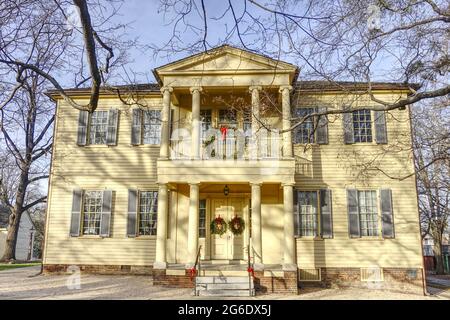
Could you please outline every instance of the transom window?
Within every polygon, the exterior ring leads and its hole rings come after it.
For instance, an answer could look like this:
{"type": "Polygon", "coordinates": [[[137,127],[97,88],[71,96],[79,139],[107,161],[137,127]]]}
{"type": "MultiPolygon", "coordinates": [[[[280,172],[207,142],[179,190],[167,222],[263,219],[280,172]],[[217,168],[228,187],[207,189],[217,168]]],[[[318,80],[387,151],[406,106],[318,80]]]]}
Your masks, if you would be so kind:
{"type": "Polygon", "coordinates": [[[370,110],[365,109],[363,110],[358,110],[353,112],[353,124],[354,142],[372,142],[372,131],[371,114],[370,110]]]}
{"type": "Polygon", "coordinates": [[[296,203],[294,203],[295,232],[296,236],[305,237],[311,236],[312,237],[317,236],[318,224],[318,193],[315,191],[297,191],[296,198],[296,203]]]}
{"type": "Polygon", "coordinates": [[[101,214],[102,210],[103,192],[101,191],[85,191],[83,199],[83,235],[99,235],[100,231],[101,214]]]}
{"type": "Polygon", "coordinates": [[[199,238],[205,238],[206,236],[206,199],[203,199],[199,201],[199,238]]]}
{"type": "MultiPolygon", "coordinates": [[[[294,143],[304,144],[311,143],[315,143],[314,124],[314,117],[310,117],[312,118],[305,119],[303,123],[296,127],[294,131],[294,143]]],[[[297,108],[295,112],[297,117],[301,118],[306,116],[315,112],[315,108],[297,108]]]]}
{"type": "Polygon", "coordinates": [[[157,203],[158,191],[140,191],[139,194],[139,235],[156,235],[157,225],[157,211],[158,201],[157,203]]]}
{"type": "Polygon", "coordinates": [[[91,114],[90,129],[90,144],[106,144],[107,133],[108,123],[108,111],[96,111],[91,114]]]}
{"type": "Polygon", "coordinates": [[[360,219],[360,226],[361,236],[378,236],[378,229],[377,196],[376,191],[358,191],[358,207],[360,219]]]}
{"type": "Polygon", "coordinates": [[[161,114],[160,110],[143,110],[143,144],[152,144],[156,145],[160,144],[161,130],[161,114]]]}

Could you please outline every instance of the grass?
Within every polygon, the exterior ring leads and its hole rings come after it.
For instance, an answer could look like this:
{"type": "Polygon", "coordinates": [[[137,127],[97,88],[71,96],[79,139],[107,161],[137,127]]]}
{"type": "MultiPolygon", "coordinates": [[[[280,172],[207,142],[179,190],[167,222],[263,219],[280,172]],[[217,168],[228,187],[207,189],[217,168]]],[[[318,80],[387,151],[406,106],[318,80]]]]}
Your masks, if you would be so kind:
{"type": "Polygon", "coordinates": [[[17,264],[0,264],[0,271],[8,270],[16,268],[19,268],[28,267],[40,265],[40,263],[19,263],[17,264]]]}

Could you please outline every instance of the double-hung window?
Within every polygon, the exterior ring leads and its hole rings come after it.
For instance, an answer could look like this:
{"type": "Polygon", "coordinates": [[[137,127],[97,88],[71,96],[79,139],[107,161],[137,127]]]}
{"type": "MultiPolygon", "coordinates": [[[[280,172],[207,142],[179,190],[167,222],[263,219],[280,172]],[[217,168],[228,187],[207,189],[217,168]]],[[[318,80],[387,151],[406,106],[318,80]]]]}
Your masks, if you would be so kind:
{"type": "Polygon", "coordinates": [[[90,121],[90,137],[89,144],[106,144],[107,140],[108,120],[108,111],[96,111],[92,113],[90,121]]]}
{"type": "Polygon", "coordinates": [[[158,196],[158,191],[139,191],[139,206],[138,225],[138,229],[139,235],[156,235],[157,225],[157,218],[158,196]]]}
{"type": "Polygon", "coordinates": [[[358,191],[358,206],[360,221],[360,232],[361,236],[378,236],[378,219],[377,196],[377,192],[373,190],[367,191],[358,191]]]}
{"type": "Polygon", "coordinates": [[[83,222],[82,235],[100,235],[100,227],[102,210],[103,196],[103,191],[85,191],[83,199],[83,222]]]}
{"type": "Polygon", "coordinates": [[[295,198],[294,196],[295,201],[294,205],[295,231],[295,235],[301,237],[314,237],[318,235],[318,191],[297,191],[295,198]]]}
{"type": "Polygon", "coordinates": [[[353,129],[354,141],[355,143],[360,142],[372,142],[372,126],[371,111],[367,109],[357,110],[352,113],[353,121],[353,129]]]}
{"type": "MultiPolygon", "coordinates": [[[[294,129],[294,143],[301,144],[315,143],[315,129],[314,116],[306,119],[299,125],[294,129]]],[[[295,112],[296,112],[296,117],[300,119],[305,117],[316,112],[316,108],[297,108],[295,112]]]]}
{"type": "Polygon", "coordinates": [[[159,145],[161,137],[161,114],[160,110],[143,110],[143,121],[142,125],[143,133],[143,144],[159,145]]]}

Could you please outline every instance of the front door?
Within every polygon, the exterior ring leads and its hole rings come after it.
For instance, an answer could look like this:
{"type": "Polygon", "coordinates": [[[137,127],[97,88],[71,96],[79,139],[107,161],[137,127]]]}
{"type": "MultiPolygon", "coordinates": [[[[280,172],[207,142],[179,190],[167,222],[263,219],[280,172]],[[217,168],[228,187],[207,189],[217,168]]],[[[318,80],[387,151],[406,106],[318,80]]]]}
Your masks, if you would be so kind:
{"type": "MultiPolygon", "coordinates": [[[[227,230],[226,234],[220,235],[211,235],[211,259],[222,259],[229,260],[233,259],[238,260],[243,259],[244,245],[244,234],[237,235],[233,235],[231,231],[227,230]]],[[[244,199],[240,198],[233,198],[212,199],[211,214],[211,219],[214,219],[220,215],[227,223],[236,215],[244,219],[243,213],[244,203],[244,199]]]]}

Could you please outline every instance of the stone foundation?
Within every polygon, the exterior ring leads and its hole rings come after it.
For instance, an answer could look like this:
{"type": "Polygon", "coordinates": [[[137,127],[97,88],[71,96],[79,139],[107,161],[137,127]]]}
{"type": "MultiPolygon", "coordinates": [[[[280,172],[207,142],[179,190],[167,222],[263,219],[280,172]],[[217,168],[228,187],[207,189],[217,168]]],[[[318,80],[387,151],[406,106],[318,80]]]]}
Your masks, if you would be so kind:
{"type": "Polygon", "coordinates": [[[54,264],[45,264],[43,270],[44,274],[54,273],[61,274],[71,273],[75,270],[70,268],[78,268],[83,273],[101,274],[110,275],[153,275],[153,266],[145,266],[123,265],[76,265],[54,264]]]}

